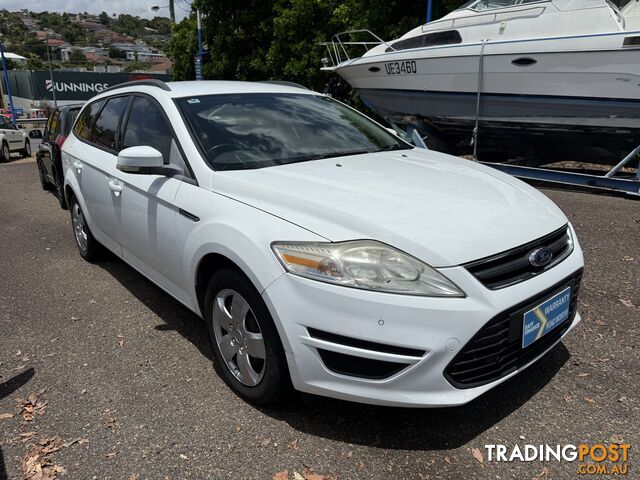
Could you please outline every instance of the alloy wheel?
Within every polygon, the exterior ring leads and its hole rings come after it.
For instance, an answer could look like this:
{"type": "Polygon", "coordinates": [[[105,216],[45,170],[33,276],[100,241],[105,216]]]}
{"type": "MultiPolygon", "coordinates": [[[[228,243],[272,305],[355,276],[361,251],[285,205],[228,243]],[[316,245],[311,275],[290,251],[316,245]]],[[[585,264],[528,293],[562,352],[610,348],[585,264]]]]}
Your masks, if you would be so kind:
{"type": "Polygon", "coordinates": [[[230,289],[224,289],[217,294],[213,303],[212,322],[216,343],[227,367],[239,382],[246,386],[251,387],[258,385],[264,376],[265,371],[266,355],[265,343],[259,323],[247,301],[237,291],[230,289]]]}
{"type": "Polygon", "coordinates": [[[86,251],[88,244],[87,236],[86,225],[85,219],[78,203],[77,202],[73,204],[72,213],[72,220],[75,238],[79,246],[82,251],[86,251]]]}

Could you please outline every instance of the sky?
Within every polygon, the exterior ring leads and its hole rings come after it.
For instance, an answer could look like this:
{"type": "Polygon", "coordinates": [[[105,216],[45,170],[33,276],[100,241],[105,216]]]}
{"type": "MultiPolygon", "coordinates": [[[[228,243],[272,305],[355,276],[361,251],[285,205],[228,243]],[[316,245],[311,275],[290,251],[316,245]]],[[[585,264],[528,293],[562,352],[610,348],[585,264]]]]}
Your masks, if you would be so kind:
{"type": "MultiPolygon", "coordinates": [[[[16,11],[25,8],[38,12],[47,10],[48,11],[75,13],[79,12],[98,13],[104,11],[111,15],[124,13],[149,18],[156,16],[164,16],[169,17],[168,8],[162,8],[157,12],[150,11],[153,5],[168,6],[168,0],[0,0],[0,7],[12,11],[16,11]]],[[[190,0],[175,0],[175,8],[176,20],[179,21],[188,14],[190,0]]]]}

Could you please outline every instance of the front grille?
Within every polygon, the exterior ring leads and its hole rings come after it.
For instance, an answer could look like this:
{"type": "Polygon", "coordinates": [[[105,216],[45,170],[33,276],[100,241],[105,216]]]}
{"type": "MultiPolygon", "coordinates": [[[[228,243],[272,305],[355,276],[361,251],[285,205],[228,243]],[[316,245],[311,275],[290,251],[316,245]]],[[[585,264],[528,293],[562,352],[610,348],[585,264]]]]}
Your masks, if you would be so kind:
{"type": "Polygon", "coordinates": [[[472,388],[495,381],[525,365],[548,348],[562,336],[572,323],[577,311],[577,303],[582,273],[581,268],[568,278],[530,299],[498,315],[485,324],[471,340],[467,343],[446,368],[444,374],[448,381],[456,388],[472,388]],[[532,344],[523,349],[521,345],[524,313],[569,286],[571,287],[571,298],[568,318],[564,322],[532,344]]]}
{"type": "Polygon", "coordinates": [[[488,288],[494,290],[506,287],[524,281],[553,267],[569,256],[573,249],[573,244],[568,226],[565,226],[541,238],[507,251],[465,264],[464,267],[488,288]],[[532,251],[545,246],[553,252],[551,263],[538,268],[530,263],[529,256],[532,251]]]}

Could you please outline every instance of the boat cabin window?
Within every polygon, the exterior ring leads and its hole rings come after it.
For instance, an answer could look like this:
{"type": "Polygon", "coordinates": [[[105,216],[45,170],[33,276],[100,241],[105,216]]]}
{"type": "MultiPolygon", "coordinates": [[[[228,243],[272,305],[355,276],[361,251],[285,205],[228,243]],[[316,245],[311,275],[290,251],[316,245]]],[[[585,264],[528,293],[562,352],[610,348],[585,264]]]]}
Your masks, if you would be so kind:
{"type": "Polygon", "coordinates": [[[547,0],[472,0],[459,7],[458,10],[467,9],[478,11],[485,11],[529,4],[532,3],[540,3],[547,0]]]}
{"type": "Polygon", "coordinates": [[[393,48],[389,47],[385,50],[388,52],[395,50],[402,50],[451,44],[457,44],[462,42],[462,38],[457,30],[451,30],[426,34],[400,40],[392,44],[393,48]]]}

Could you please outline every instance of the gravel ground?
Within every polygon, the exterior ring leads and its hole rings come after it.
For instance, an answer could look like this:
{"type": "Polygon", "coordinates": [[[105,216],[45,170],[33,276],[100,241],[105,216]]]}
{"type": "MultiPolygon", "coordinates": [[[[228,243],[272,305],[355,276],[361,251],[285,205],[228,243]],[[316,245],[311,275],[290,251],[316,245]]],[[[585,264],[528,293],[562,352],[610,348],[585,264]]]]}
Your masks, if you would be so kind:
{"type": "Polygon", "coordinates": [[[445,478],[562,479],[577,478],[575,462],[488,463],[484,444],[555,444],[622,441],[632,444],[629,478],[639,478],[637,450],[640,430],[638,397],[640,290],[640,203],[626,198],[544,190],[564,209],[576,228],[588,262],[580,302],[583,321],[573,333],[534,366],[464,407],[418,410],[366,406],[305,395],[286,408],[255,408],[236,397],[214,373],[208,337],[202,321],[115,257],[93,265],[82,261],[74,246],[68,212],[60,210],[54,197],[40,189],[33,159],[0,164],[0,477],[18,479],[43,458],[50,463],[49,474],[65,479],[173,479],[196,478],[269,479],[286,470],[290,479],[408,479],[445,478]]]}

